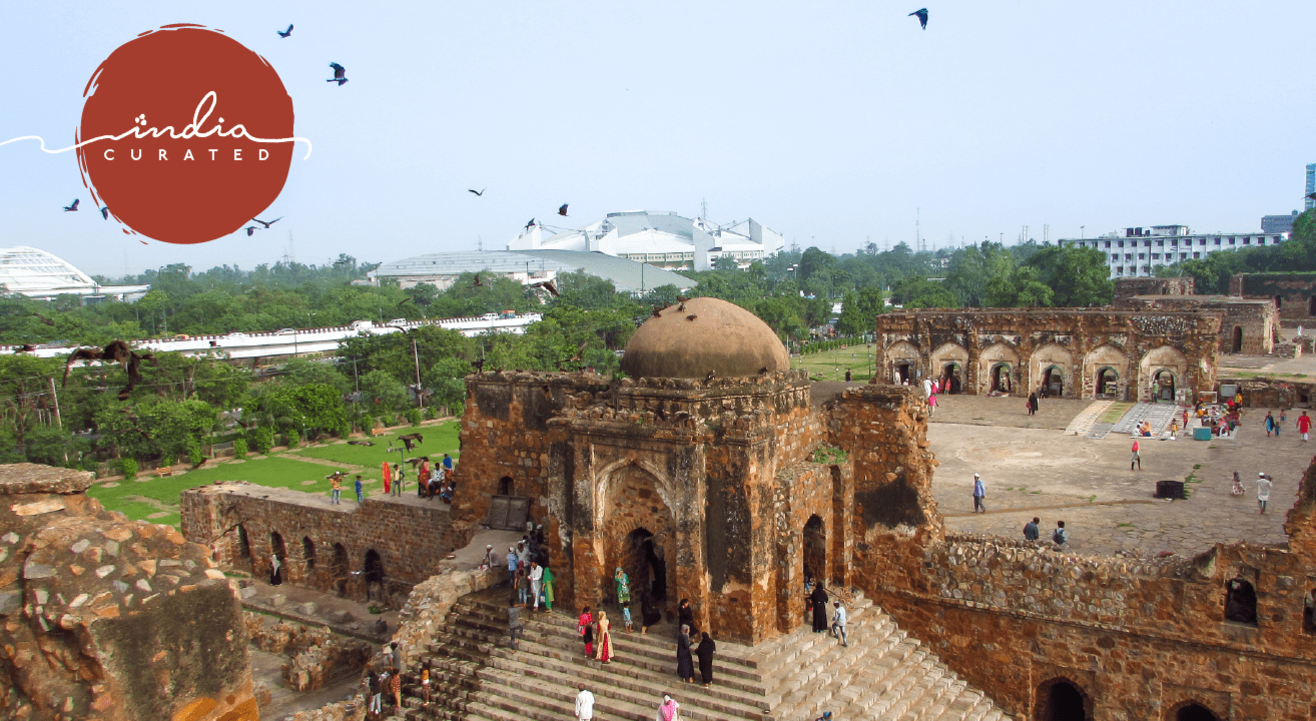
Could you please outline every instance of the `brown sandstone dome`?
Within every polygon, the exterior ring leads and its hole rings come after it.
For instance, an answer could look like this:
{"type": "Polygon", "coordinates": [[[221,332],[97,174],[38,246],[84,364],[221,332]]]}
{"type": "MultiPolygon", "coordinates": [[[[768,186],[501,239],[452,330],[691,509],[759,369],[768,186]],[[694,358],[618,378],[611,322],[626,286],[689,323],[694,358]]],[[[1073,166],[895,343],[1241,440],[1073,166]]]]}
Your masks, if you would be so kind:
{"type": "Polygon", "coordinates": [[[752,313],[734,304],[716,298],[695,298],[684,302],[684,312],[676,304],[663,310],[660,317],[651,317],[636,330],[626,347],[620,368],[631,377],[705,378],[711,370],[720,378],[750,376],[787,370],[790,366],[789,357],[783,345],[769,326],[752,313]]]}

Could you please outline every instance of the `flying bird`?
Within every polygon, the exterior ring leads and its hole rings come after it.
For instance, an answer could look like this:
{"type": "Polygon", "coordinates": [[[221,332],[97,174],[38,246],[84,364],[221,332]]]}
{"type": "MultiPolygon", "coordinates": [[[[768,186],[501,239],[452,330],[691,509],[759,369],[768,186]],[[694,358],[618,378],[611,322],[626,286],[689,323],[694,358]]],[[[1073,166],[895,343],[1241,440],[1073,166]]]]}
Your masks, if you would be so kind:
{"type": "Polygon", "coordinates": [[[36,348],[35,344],[24,344],[14,349],[14,353],[20,353],[35,352],[36,348]]]}
{"type": "Polygon", "coordinates": [[[560,297],[560,294],[555,285],[552,281],[542,281],[544,282],[533,283],[530,287],[537,288],[542,288],[550,293],[553,297],[560,297]]]}
{"type": "Polygon", "coordinates": [[[473,280],[472,287],[484,287],[479,274],[475,274],[473,280]]]}
{"type": "Polygon", "coordinates": [[[921,24],[922,29],[926,29],[928,18],[928,9],[923,8],[909,14],[909,16],[917,16],[921,24]]]}
{"type": "Polygon", "coordinates": [[[286,31],[276,31],[281,38],[285,38],[289,37],[292,33],[294,25],[290,24],[286,31]]]}
{"type": "Polygon", "coordinates": [[[248,237],[251,237],[257,229],[255,226],[250,226],[245,229],[247,233],[248,237]]]}
{"type": "Polygon", "coordinates": [[[484,191],[488,188],[484,188],[479,191],[477,191],[473,189],[468,189],[468,193],[469,192],[478,196],[482,196],[484,191]]]}
{"type": "Polygon", "coordinates": [[[559,208],[557,213],[561,216],[568,216],[568,204],[563,203],[559,208]]]}
{"type": "Polygon", "coordinates": [[[350,445],[361,446],[365,446],[370,447],[375,445],[372,441],[356,440],[349,440],[347,443],[350,445]]]}
{"type": "Polygon", "coordinates": [[[579,346],[577,351],[572,357],[568,359],[568,362],[580,361],[582,358],[584,352],[588,345],[588,341],[583,341],[579,346]]]}
{"type": "Polygon", "coordinates": [[[78,211],[79,199],[75,199],[70,206],[63,206],[63,210],[67,212],[74,211],[78,211]]]}
{"type": "MultiPolygon", "coordinates": [[[[527,231],[530,229],[535,226],[536,222],[534,218],[533,218],[526,224],[525,228],[527,231]]],[[[76,205],[76,200],[75,203],[76,205]]]]}
{"type": "Polygon", "coordinates": [[[411,434],[403,435],[398,437],[398,440],[402,441],[407,451],[413,450],[414,446],[423,443],[423,436],[418,433],[413,433],[411,434]]]}
{"type": "Polygon", "coordinates": [[[100,211],[104,219],[108,220],[109,215],[109,211],[108,207],[101,207],[100,211]]]}
{"type": "Polygon", "coordinates": [[[1309,194],[1305,197],[1314,201],[1316,201],[1316,192],[1309,194]]]}
{"type": "Polygon", "coordinates": [[[330,66],[334,71],[334,77],[326,82],[337,82],[341,86],[349,80],[345,76],[345,68],[336,62],[331,62],[330,66]]]}
{"type": "Polygon", "coordinates": [[[141,378],[139,370],[140,361],[147,360],[156,363],[154,356],[148,352],[140,354],[132,350],[127,343],[121,340],[115,340],[103,348],[78,348],[68,357],[62,383],[66,384],[70,369],[73,363],[79,360],[111,362],[122,365],[128,376],[128,384],[118,394],[119,400],[126,400],[141,378]]]}
{"type": "Polygon", "coordinates": [[[253,219],[253,222],[262,224],[265,229],[269,229],[273,224],[281,220],[282,216],[280,217],[268,222],[263,221],[259,219],[253,219]]]}

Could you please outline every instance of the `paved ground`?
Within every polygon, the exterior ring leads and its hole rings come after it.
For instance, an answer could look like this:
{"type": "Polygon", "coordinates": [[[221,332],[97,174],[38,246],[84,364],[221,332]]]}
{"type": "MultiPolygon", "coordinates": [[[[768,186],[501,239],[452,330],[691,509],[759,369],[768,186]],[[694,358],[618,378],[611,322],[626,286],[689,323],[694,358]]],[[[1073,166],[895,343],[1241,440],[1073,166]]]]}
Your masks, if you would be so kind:
{"type": "Polygon", "coordinates": [[[1316,453],[1316,442],[1303,443],[1292,426],[1296,417],[1292,412],[1280,438],[1267,438],[1260,423],[1268,409],[1248,409],[1236,437],[1209,441],[1142,439],[1142,471],[1129,471],[1131,436],[1112,433],[1102,440],[1065,434],[1063,428],[1091,402],[1063,400],[1044,401],[1038,416],[1027,417],[1022,399],[967,396],[944,396],[929,428],[930,443],[940,462],[932,488],[951,531],[995,534],[1020,539],[1022,526],[1034,516],[1040,517],[1044,539],[1061,519],[1066,521],[1072,548],[1079,553],[1108,554],[1123,549],[1151,555],[1165,551],[1191,556],[1209,549],[1216,542],[1282,543],[1287,540],[1282,529],[1285,514],[1295,501],[1298,481],[1316,453]],[[1156,480],[1189,480],[1190,499],[1171,502],[1152,498],[1156,480]],[[1259,515],[1253,482],[1259,470],[1269,473],[1275,481],[1267,514],[1259,515]],[[986,483],[988,514],[972,514],[972,473],[981,473],[986,483]],[[1247,494],[1238,498],[1230,494],[1234,469],[1244,478],[1247,494]]]}

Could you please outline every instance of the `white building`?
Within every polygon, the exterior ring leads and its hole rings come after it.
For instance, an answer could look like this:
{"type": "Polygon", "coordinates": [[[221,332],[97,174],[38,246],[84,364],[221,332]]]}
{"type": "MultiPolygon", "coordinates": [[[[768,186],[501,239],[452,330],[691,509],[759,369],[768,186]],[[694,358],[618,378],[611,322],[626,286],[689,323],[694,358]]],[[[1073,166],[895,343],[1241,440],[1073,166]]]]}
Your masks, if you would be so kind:
{"type": "Polygon", "coordinates": [[[1154,268],[1192,259],[1200,259],[1213,252],[1276,245],[1288,239],[1289,233],[1224,233],[1194,234],[1187,226],[1179,225],[1126,228],[1123,235],[1113,232],[1094,239],[1061,239],[1058,244],[1086,248],[1094,248],[1103,252],[1112,278],[1154,276],[1154,268]]]}
{"type": "Polygon", "coordinates": [[[732,257],[742,267],[775,254],[785,246],[784,237],[752,219],[719,226],[703,218],[685,218],[674,213],[637,210],[611,213],[603,219],[578,229],[550,229],[537,223],[519,233],[507,246],[508,251],[541,250],[563,250],[595,252],[668,268],[691,268],[697,271],[711,270],[717,257],[732,257]]]}
{"type": "Polygon", "coordinates": [[[22,246],[11,248],[0,249],[0,289],[7,294],[19,294],[30,298],[49,300],[64,294],[76,295],[88,300],[102,300],[109,298],[120,300],[137,300],[149,290],[150,285],[118,286],[102,286],[68,262],[45,251],[32,247],[22,246]]]}

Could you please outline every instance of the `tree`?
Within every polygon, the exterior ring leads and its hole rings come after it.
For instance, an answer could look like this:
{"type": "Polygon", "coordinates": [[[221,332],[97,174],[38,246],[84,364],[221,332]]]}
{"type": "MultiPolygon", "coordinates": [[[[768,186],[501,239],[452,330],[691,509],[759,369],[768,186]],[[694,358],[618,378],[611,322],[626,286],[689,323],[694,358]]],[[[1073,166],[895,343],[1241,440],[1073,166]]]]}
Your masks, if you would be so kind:
{"type": "Polygon", "coordinates": [[[1040,281],[1054,290],[1053,303],[1059,307],[1092,307],[1109,305],[1113,298],[1114,284],[1110,279],[1104,253],[1096,248],[1085,248],[1045,246],[1030,258],[1026,265],[1037,269],[1040,281]]]}
{"type": "Polygon", "coordinates": [[[381,370],[376,369],[368,372],[361,377],[361,390],[365,397],[377,410],[390,411],[402,410],[411,406],[406,386],[391,375],[381,370]]]}

